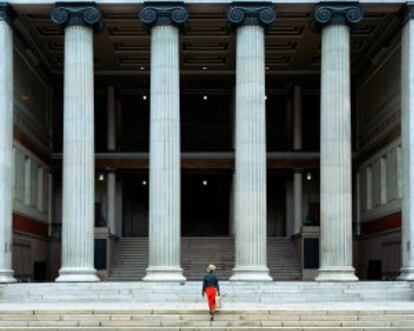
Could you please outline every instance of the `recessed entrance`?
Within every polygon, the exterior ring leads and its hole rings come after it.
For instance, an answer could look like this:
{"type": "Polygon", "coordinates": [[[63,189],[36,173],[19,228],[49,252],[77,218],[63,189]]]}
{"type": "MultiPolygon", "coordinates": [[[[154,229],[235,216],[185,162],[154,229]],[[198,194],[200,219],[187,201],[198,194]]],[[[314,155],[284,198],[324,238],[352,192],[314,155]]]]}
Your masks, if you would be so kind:
{"type": "MultiPolygon", "coordinates": [[[[229,236],[230,211],[230,190],[232,175],[226,172],[183,172],[181,182],[181,222],[182,236],[229,236]]],[[[147,173],[124,173],[123,178],[123,236],[128,237],[144,237],[148,236],[149,215],[149,183],[147,173]]]]}
{"type": "Polygon", "coordinates": [[[123,236],[128,237],[144,237],[148,236],[149,202],[148,185],[149,185],[147,173],[127,173],[123,175],[123,224],[122,228],[123,236]]]}
{"type": "Polygon", "coordinates": [[[216,173],[212,172],[202,173],[184,172],[182,175],[182,193],[181,197],[182,227],[182,236],[229,236],[230,210],[230,201],[231,197],[230,193],[231,181],[232,177],[231,173],[221,172],[216,173]]]}

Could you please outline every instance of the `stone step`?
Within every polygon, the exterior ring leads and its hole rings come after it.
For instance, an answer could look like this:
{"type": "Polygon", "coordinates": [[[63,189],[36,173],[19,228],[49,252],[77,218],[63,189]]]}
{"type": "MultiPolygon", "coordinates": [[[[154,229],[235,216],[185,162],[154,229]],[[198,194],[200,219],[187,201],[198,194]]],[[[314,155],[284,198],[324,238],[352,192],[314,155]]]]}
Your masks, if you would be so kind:
{"type": "Polygon", "coordinates": [[[131,310],[125,309],[121,307],[110,309],[54,309],[28,310],[22,309],[15,311],[0,310],[0,328],[40,328],[73,328],[77,330],[88,327],[102,327],[111,329],[118,328],[194,328],[208,330],[219,328],[227,328],[234,330],[241,328],[247,328],[251,330],[267,328],[286,330],[324,330],[368,330],[372,329],[379,330],[414,330],[414,309],[401,311],[385,310],[318,310],[309,308],[305,310],[283,310],[223,309],[217,314],[214,321],[209,321],[209,316],[206,309],[137,309],[131,310]]]}
{"type": "MultiPolygon", "coordinates": [[[[188,280],[184,285],[172,284],[139,282],[145,273],[137,273],[132,277],[118,276],[124,280],[131,280],[131,282],[106,282],[91,284],[84,283],[70,284],[51,283],[39,284],[21,283],[0,286],[0,302],[46,302],[67,303],[79,300],[90,302],[103,302],[122,301],[128,304],[136,302],[145,303],[168,302],[184,302],[190,304],[204,300],[200,295],[201,285],[201,278],[194,282],[188,280]]],[[[413,290],[408,282],[367,282],[335,283],[298,282],[294,281],[284,282],[254,283],[235,283],[221,280],[220,286],[224,302],[270,304],[320,302],[411,302],[413,298],[413,290]]]]}

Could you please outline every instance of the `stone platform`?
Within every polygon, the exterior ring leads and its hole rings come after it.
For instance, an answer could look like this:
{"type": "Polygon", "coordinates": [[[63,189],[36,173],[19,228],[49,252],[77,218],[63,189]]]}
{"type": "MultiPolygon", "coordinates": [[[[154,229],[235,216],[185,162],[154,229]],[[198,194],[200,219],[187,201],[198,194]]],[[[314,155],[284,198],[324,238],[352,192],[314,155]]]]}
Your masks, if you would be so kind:
{"type": "MultiPolygon", "coordinates": [[[[0,285],[0,302],[34,302],[38,301],[54,303],[59,302],[71,303],[92,302],[128,302],[157,303],[161,302],[172,303],[186,303],[190,304],[204,302],[201,293],[201,282],[169,283],[134,282],[101,282],[99,283],[25,283],[0,285]]],[[[244,282],[220,282],[222,298],[225,302],[267,304],[299,303],[318,302],[385,302],[398,301],[403,302],[412,301],[414,292],[410,282],[401,281],[395,282],[343,282],[339,283],[329,282],[262,282],[242,283],[244,282]]]]}
{"type": "Polygon", "coordinates": [[[223,306],[213,323],[209,321],[206,304],[201,296],[201,282],[188,282],[184,284],[167,284],[136,282],[109,282],[89,284],[83,283],[71,284],[67,283],[15,284],[0,286],[0,329],[15,330],[33,329],[50,330],[83,330],[98,328],[113,330],[272,330],[414,330],[414,302],[412,298],[413,292],[410,282],[367,282],[333,283],[299,282],[241,283],[221,282],[223,306]]]}

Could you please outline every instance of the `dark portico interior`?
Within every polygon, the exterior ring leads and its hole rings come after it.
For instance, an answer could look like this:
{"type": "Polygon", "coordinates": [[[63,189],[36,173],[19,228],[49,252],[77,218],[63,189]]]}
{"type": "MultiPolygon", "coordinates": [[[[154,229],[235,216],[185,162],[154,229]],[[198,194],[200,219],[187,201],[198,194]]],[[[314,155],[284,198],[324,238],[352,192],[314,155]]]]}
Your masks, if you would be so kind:
{"type": "MultiPolygon", "coordinates": [[[[181,232],[183,237],[233,237],[232,190],[234,170],[235,70],[235,33],[229,28],[226,17],[227,5],[189,5],[189,22],[180,39],[180,122],[182,161],[181,184],[181,232]]],[[[266,116],[267,178],[267,231],[269,237],[289,237],[293,234],[292,223],[293,216],[292,187],[294,172],[301,171],[303,175],[303,225],[318,225],[319,220],[320,78],[321,35],[312,28],[312,5],[277,5],[278,18],[266,35],[266,116]],[[301,86],[302,148],[295,150],[293,146],[294,128],[294,86],[301,86]]],[[[96,201],[100,225],[105,225],[105,187],[108,173],[115,170],[122,194],[122,237],[146,237],[148,233],[148,193],[150,105],[150,37],[136,16],[141,6],[121,5],[101,5],[106,29],[94,37],[95,83],[95,136],[97,197],[96,201]],[[107,98],[109,85],[114,87],[116,103],[116,149],[107,149],[108,121],[107,98]]],[[[16,30],[23,50],[27,50],[26,59],[48,83],[49,113],[50,121],[45,130],[50,133],[45,161],[51,166],[55,181],[54,216],[51,221],[57,229],[61,223],[61,182],[63,127],[63,33],[49,20],[49,6],[21,6],[16,24],[16,30]]],[[[364,5],[365,20],[351,29],[352,71],[352,140],[356,169],[363,160],[378,150],[380,143],[366,148],[362,144],[358,110],[362,109],[357,90],[363,80],[384,61],[400,26],[394,5],[372,6],[364,5]]],[[[33,90],[28,92],[16,92],[16,97],[29,107],[37,108],[32,99],[40,99],[33,90]]]]}

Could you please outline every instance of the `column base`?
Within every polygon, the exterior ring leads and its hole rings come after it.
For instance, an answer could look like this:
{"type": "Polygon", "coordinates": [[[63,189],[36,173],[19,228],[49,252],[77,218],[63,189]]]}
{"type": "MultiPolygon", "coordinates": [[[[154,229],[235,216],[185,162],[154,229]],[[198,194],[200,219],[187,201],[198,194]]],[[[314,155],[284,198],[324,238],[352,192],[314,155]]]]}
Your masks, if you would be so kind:
{"type": "Polygon", "coordinates": [[[352,267],[335,267],[331,268],[322,268],[318,270],[318,275],[315,279],[315,281],[341,281],[339,282],[346,281],[358,281],[358,279],[355,274],[355,269],[352,267]]]}
{"type": "Polygon", "coordinates": [[[101,280],[97,277],[96,273],[96,269],[85,269],[65,268],[61,268],[59,271],[59,277],[54,281],[57,282],[98,282],[101,280]]]}
{"type": "Polygon", "coordinates": [[[150,267],[146,269],[146,276],[142,279],[143,281],[154,282],[179,282],[181,283],[186,281],[186,279],[183,275],[183,271],[180,267],[172,268],[171,268],[150,267]]]}
{"type": "Polygon", "coordinates": [[[237,267],[233,269],[233,274],[230,278],[229,280],[232,281],[271,281],[273,280],[269,273],[269,269],[265,267],[251,267],[245,268],[241,267],[237,267]]]}
{"type": "Polygon", "coordinates": [[[414,281],[414,268],[410,267],[405,267],[407,268],[401,268],[400,270],[400,274],[397,279],[399,280],[408,281],[414,281]]]}
{"type": "Polygon", "coordinates": [[[0,283],[16,283],[17,281],[13,276],[14,272],[13,270],[0,270],[0,283]]]}

